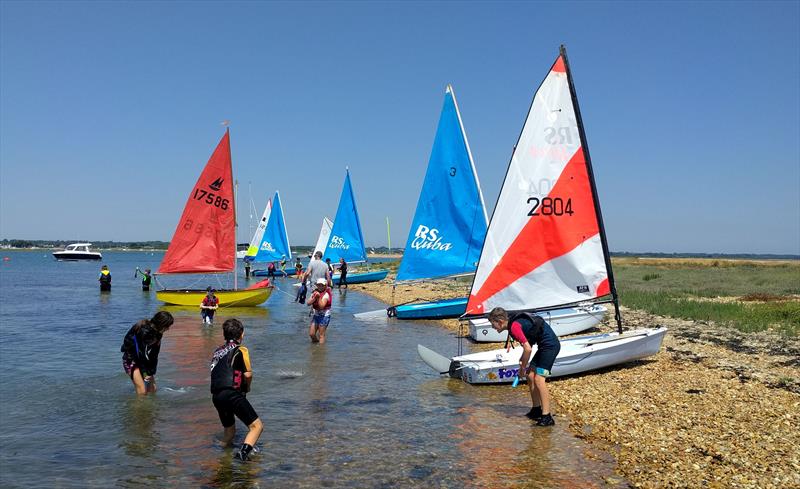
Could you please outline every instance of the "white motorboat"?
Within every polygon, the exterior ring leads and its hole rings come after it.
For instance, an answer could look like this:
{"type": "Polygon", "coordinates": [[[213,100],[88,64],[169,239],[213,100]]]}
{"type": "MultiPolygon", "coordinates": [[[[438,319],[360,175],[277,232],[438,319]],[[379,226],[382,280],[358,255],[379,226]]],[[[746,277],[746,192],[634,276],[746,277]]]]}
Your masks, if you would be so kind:
{"type": "Polygon", "coordinates": [[[54,258],[59,261],[70,261],[93,260],[101,260],[103,255],[99,252],[91,251],[90,248],[93,244],[89,243],[73,243],[75,244],[70,244],[62,251],[53,252],[54,258]]]}

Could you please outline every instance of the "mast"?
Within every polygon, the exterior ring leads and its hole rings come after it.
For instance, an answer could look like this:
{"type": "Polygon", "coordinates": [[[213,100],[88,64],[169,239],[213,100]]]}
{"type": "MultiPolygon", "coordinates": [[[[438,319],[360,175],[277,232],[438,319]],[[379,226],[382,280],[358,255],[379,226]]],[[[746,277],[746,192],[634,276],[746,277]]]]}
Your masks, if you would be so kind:
{"type": "Polygon", "coordinates": [[[390,227],[389,218],[387,215],[386,220],[387,228],[388,248],[388,253],[391,253],[391,246],[390,227]]]}
{"type": "Polygon", "coordinates": [[[563,59],[575,115],[585,159],[599,230],[612,298],[615,310],[615,319],[617,323],[619,332],[622,333],[622,321],[619,306],[618,296],[615,283],[603,219],[588,146],[586,138],[577,96],[566,52],[566,47],[562,44],[560,47],[560,55],[563,59]]]}
{"type": "MultiPolygon", "coordinates": [[[[238,180],[234,180],[233,191],[234,197],[233,201],[234,207],[233,211],[234,227],[234,248],[232,269],[233,271],[233,279],[234,285],[233,290],[238,290],[237,269],[237,239],[236,239],[238,228],[237,210],[238,188],[238,180]]],[[[230,158],[231,171],[231,175],[233,175],[232,158],[230,158]]],[[[229,128],[226,126],[226,134],[229,134],[229,128]]]]}

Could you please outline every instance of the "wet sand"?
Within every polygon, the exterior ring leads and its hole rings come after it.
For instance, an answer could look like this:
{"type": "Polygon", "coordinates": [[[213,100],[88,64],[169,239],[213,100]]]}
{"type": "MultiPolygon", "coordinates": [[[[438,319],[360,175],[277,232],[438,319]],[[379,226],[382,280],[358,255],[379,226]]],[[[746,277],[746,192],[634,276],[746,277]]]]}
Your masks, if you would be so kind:
{"type": "MultiPolygon", "coordinates": [[[[674,319],[622,308],[625,328],[666,326],[669,330],[659,353],[653,357],[613,368],[550,382],[557,422],[567,423],[574,434],[616,458],[618,473],[636,487],[736,487],[769,488],[800,487],[800,339],[765,332],[746,334],[712,323],[674,319]]],[[[416,299],[429,300],[467,295],[469,283],[455,280],[391,287],[392,274],[384,282],[350,286],[390,304],[398,304],[416,299]]],[[[518,389],[520,415],[527,411],[530,400],[526,390],[518,389]]],[[[458,320],[441,320],[438,324],[455,332],[459,331],[458,320]]],[[[598,329],[608,332],[616,328],[611,313],[598,329]]]]}

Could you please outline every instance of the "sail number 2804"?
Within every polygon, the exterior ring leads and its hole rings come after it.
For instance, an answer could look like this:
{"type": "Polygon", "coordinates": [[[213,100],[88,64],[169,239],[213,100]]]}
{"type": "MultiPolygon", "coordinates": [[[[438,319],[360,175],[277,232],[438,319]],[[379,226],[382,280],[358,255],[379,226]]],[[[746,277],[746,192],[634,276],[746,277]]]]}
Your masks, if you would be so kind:
{"type": "Polygon", "coordinates": [[[527,204],[532,205],[528,214],[528,216],[537,216],[541,215],[548,216],[553,215],[557,216],[566,215],[570,216],[574,214],[572,207],[571,198],[569,198],[565,201],[559,197],[545,197],[540,199],[537,197],[532,197],[527,199],[527,204]]]}
{"type": "Polygon", "coordinates": [[[207,204],[215,206],[220,208],[223,210],[227,210],[229,205],[229,199],[224,199],[220,196],[202,189],[196,189],[193,196],[195,200],[203,201],[207,204]]]}

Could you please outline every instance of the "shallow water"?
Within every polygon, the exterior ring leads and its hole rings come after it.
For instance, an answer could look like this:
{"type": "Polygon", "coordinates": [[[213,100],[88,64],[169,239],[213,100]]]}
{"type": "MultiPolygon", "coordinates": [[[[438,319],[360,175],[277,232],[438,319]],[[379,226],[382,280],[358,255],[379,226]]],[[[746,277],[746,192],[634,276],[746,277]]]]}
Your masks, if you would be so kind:
{"type": "MultiPolygon", "coordinates": [[[[570,435],[562,416],[554,429],[536,428],[522,416],[530,403],[524,388],[470,386],[458,381],[439,378],[415,354],[418,342],[446,354],[455,353],[458,340],[448,331],[429,324],[380,320],[368,324],[354,320],[352,313],[380,308],[383,304],[354,290],[335,294],[328,344],[314,346],[307,337],[308,308],[292,302],[295,293],[290,280],[278,280],[278,288],[263,307],[219,310],[213,327],[203,327],[197,309],[166,307],[177,320],[164,337],[157,376],[158,394],[138,399],[121,366],[119,346],[130,325],[164,307],[152,293],[143,293],[133,274],[135,266],[157,268],[161,253],[104,252],[113,276],[112,292],[101,295],[96,284],[99,263],[55,262],[47,252],[0,252],[11,259],[0,264],[0,366],[4,374],[0,389],[0,486],[9,487],[336,487],[608,487],[607,476],[625,486],[613,473],[613,460],[570,435]],[[255,380],[248,398],[265,424],[258,455],[252,463],[233,463],[231,450],[218,446],[222,429],[208,393],[210,352],[223,341],[220,326],[226,317],[237,317],[245,323],[245,343],[251,352],[255,380]]],[[[236,442],[240,444],[247,428],[238,423],[236,442]]]]}

